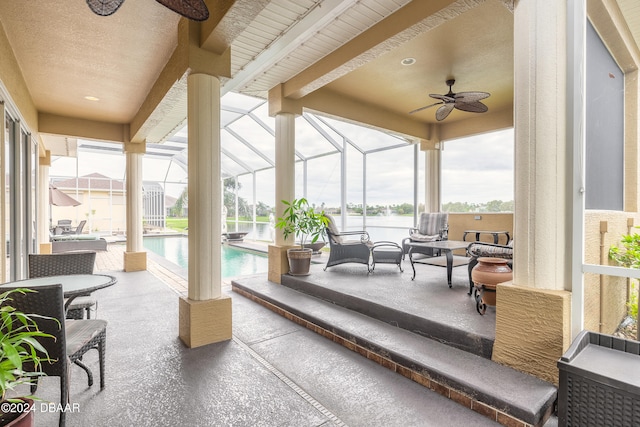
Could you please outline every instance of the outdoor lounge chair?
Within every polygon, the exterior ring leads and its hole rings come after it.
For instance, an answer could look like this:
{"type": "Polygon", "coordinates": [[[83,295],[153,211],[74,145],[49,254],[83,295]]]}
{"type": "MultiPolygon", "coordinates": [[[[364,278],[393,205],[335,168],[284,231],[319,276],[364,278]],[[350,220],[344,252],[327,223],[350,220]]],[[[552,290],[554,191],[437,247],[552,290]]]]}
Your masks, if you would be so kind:
{"type": "Polygon", "coordinates": [[[328,218],[328,223],[326,230],[330,246],[329,258],[324,269],[325,271],[329,267],[345,263],[359,263],[367,265],[368,272],[370,272],[369,260],[371,251],[374,243],[370,241],[369,234],[365,231],[361,231],[339,232],[332,216],[324,214],[328,218]],[[353,238],[358,235],[358,239],[353,238]]]}
{"type": "Polygon", "coordinates": [[[66,232],[61,233],[64,235],[80,235],[82,232],[85,225],[87,221],[86,220],[82,220],[76,228],[75,230],[71,230],[66,232]]]}
{"type": "MultiPolygon", "coordinates": [[[[79,251],[56,254],[29,254],[28,258],[29,278],[74,274],[93,274],[96,256],[96,252],[92,251],[79,251]]],[[[90,317],[91,308],[97,305],[97,301],[92,296],[82,296],[74,299],[68,308],[67,313],[67,318],[74,319],[83,319],[85,310],[88,320],[90,317]]]]}
{"type": "MultiPolygon", "coordinates": [[[[413,242],[427,242],[448,240],[448,213],[440,212],[436,213],[424,212],[420,214],[418,225],[416,227],[409,229],[409,237],[402,239],[403,258],[410,248],[406,243],[413,242]]],[[[440,255],[439,251],[431,248],[422,248],[414,247],[412,253],[414,254],[418,253],[429,256],[435,256],[440,255]]]]}
{"type": "Polygon", "coordinates": [[[469,282],[470,286],[469,291],[469,295],[471,295],[474,287],[474,284],[472,280],[472,270],[478,262],[478,257],[491,257],[507,259],[509,267],[512,268],[513,252],[513,239],[507,245],[503,245],[481,242],[471,242],[467,248],[467,254],[470,258],[468,265],[469,282]]]}
{"type": "MultiPolygon", "coordinates": [[[[106,332],[107,322],[103,320],[64,320],[63,292],[60,284],[38,286],[37,292],[30,292],[23,294],[16,292],[11,295],[11,305],[19,311],[29,314],[51,317],[52,319],[37,318],[38,327],[42,332],[53,335],[56,339],[44,338],[37,339],[47,351],[51,362],[43,361],[41,370],[48,376],[60,376],[60,402],[63,408],[69,401],[69,363],[75,363],[87,372],[89,386],[93,385],[93,377],[90,370],[81,362],[81,358],[91,349],[95,349],[99,352],[100,388],[104,389],[104,373],[106,332]]],[[[65,426],[65,411],[60,410],[59,426],[65,426]]],[[[31,386],[31,394],[36,393],[38,383],[36,378],[31,386]]],[[[6,291],[14,288],[2,288],[6,291]]]]}

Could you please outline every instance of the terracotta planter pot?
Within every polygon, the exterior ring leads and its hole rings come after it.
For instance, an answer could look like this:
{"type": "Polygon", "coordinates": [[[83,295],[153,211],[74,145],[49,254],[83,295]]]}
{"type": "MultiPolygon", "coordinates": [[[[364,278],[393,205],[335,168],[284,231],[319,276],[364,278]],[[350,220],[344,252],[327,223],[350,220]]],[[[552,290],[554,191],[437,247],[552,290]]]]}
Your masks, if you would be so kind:
{"type": "Polygon", "coordinates": [[[33,408],[34,401],[30,399],[22,398],[24,404],[21,403],[15,404],[25,408],[25,411],[21,413],[15,418],[6,424],[4,424],[7,419],[11,419],[11,417],[7,418],[7,415],[16,415],[14,414],[2,414],[2,417],[0,419],[0,424],[9,427],[34,427],[34,411],[29,409],[33,408]]]}
{"type": "Polygon", "coordinates": [[[472,271],[472,277],[475,287],[476,306],[477,310],[480,314],[484,314],[486,310],[486,305],[496,306],[496,284],[506,282],[512,280],[513,276],[511,268],[507,265],[508,260],[500,258],[484,257],[480,257],[477,264],[472,271]]]}
{"type": "Polygon", "coordinates": [[[312,253],[313,253],[312,249],[306,248],[295,248],[293,249],[288,249],[287,253],[289,264],[289,275],[309,275],[312,253]]]}

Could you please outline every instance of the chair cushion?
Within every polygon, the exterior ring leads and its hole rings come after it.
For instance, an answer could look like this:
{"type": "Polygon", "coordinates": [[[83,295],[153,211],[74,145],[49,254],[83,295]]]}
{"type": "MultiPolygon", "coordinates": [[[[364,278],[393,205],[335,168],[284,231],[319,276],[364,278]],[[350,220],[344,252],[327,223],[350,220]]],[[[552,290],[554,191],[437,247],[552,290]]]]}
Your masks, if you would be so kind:
{"type": "Polygon", "coordinates": [[[71,356],[76,354],[80,350],[95,337],[104,331],[107,326],[106,320],[92,319],[90,320],[65,320],[66,343],[67,355],[71,356]]]}
{"type": "Polygon", "coordinates": [[[467,251],[471,256],[476,257],[495,257],[509,259],[513,259],[513,248],[508,246],[496,245],[477,243],[473,243],[468,247],[467,251]]]}
{"type": "Polygon", "coordinates": [[[441,213],[443,212],[436,213],[424,212],[420,214],[418,226],[418,233],[421,235],[431,236],[434,235],[441,235],[445,228],[448,220],[448,213],[441,213]]]}
{"type": "Polygon", "coordinates": [[[424,235],[419,233],[415,233],[415,232],[410,234],[411,241],[420,242],[427,242],[436,241],[440,239],[440,235],[439,234],[433,235],[424,235]]]}
{"type": "Polygon", "coordinates": [[[343,239],[340,235],[339,237],[340,232],[339,232],[333,216],[329,215],[324,215],[328,218],[328,223],[327,227],[333,238],[336,243],[343,243],[343,239]]]}

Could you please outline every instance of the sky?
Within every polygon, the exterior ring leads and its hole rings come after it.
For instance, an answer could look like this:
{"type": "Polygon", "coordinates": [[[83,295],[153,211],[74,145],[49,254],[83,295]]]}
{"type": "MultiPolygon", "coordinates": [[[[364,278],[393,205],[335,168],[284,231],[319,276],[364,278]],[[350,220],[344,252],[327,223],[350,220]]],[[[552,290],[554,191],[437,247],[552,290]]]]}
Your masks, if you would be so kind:
{"type": "MultiPolygon", "coordinates": [[[[307,197],[313,204],[340,207],[340,186],[341,164],[337,147],[346,147],[347,171],[347,203],[358,205],[363,203],[363,172],[366,168],[366,204],[371,205],[389,205],[413,202],[413,179],[414,147],[403,140],[372,129],[326,118],[317,119],[313,115],[309,120],[329,135],[336,146],[327,140],[301,116],[296,121],[296,151],[308,159],[306,173],[308,178],[307,197]],[[361,154],[368,151],[397,145],[401,148],[361,154]],[[321,153],[334,153],[313,159],[321,153]],[[346,136],[348,141],[344,141],[341,134],[346,136]]],[[[514,173],[514,153],[513,128],[481,135],[444,142],[442,154],[442,202],[484,203],[492,200],[513,201],[514,173]]],[[[255,154],[239,140],[258,141],[255,146],[269,158],[274,157],[273,136],[247,116],[222,131],[221,143],[223,150],[232,153],[250,168],[259,169],[269,167],[269,163],[255,154]]],[[[75,176],[76,168],[80,176],[98,173],[117,179],[125,179],[125,159],[122,154],[114,155],[79,150],[80,161],[76,163],[75,158],[55,158],[49,176],[75,176]]],[[[174,163],[146,156],[143,161],[143,180],[186,182],[186,172],[174,163]]],[[[275,203],[273,169],[256,173],[256,198],[271,206],[275,203]]],[[[240,196],[251,202],[253,198],[253,180],[250,174],[239,177],[241,185],[240,196]]],[[[296,193],[299,198],[303,195],[303,162],[298,162],[296,168],[296,193]]],[[[235,174],[242,172],[244,168],[223,155],[222,168],[235,174]]],[[[252,113],[273,129],[273,118],[268,117],[265,103],[252,113]]],[[[183,185],[169,185],[166,189],[167,194],[178,198],[183,185]]],[[[424,182],[424,152],[418,152],[420,174],[418,182],[424,182]]],[[[418,190],[419,203],[424,203],[424,191],[421,185],[418,190]]],[[[224,117],[230,121],[237,117],[228,114],[224,117]]]]}

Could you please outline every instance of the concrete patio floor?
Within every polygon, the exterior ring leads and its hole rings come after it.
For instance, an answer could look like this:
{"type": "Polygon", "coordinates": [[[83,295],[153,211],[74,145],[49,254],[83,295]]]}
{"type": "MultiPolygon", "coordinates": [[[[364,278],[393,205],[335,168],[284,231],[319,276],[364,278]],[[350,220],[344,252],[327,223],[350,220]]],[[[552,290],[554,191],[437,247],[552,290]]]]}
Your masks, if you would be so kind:
{"type": "MultiPolygon", "coordinates": [[[[77,366],[72,369],[71,400],[79,411],[67,415],[67,426],[319,426],[338,425],[361,426],[473,426],[497,425],[486,418],[302,327],[231,291],[229,283],[225,283],[223,291],[233,298],[233,340],[188,350],[178,338],[178,295],[186,289],[186,282],[180,270],[149,259],[148,272],[122,273],[122,246],[110,245],[108,252],[98,254],[97,269],[118,277],[116,286],[96,292],[99,303],[97,316],[108,321],[106,373],[106,388],[101,391],[98,385],[88,388],[85,374],[77,366]]],[[[43,378],[37,394],[43,401],[36,404],[36,426],[57,426],[58,414],[40,410],[43,402],[59,402],[58,378],[43,378]]],[[[84,361],[97,373],[97,354],[89,352],[84,361]]]]}

